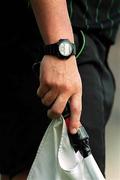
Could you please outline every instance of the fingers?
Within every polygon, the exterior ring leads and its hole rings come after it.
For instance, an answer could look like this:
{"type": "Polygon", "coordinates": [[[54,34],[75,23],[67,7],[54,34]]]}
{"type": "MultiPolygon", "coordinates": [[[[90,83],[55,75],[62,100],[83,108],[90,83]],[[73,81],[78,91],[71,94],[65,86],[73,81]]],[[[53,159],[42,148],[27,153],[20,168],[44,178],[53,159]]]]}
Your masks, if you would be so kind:
{"type": "Polygon", "coordinates": [[[52,105],[52,107],[48,110],[48,114],[47,114],[49,118],[54,119],[59,118],[57,117],[61,117],[60,116],[64,110],[66,105],[69,98],[67,94],[66,96],[66,93],[61,94],[58,90],[57,88],[53,88],[49,89],[50,87],[49,88],[46,86],[40,86],[37,91],[38,96],[42,98],[41,99],[42,103],[46,106],[48,106],[52,105]]]}
{"type": "Polygon", "coordinates": [[[78,128],[81,126],[80,121],[82,107],[81,96],[80,94],[77,94],[73,95],[70,99],[70,108],[71,114],[69,128],[70,133],[73,134],[77,133],[78,128]]]}
{"type": "Polygon", "coordinates": [[[37,90],[37,95],[41,98],[43,98],[47,92],[48,92],[50,88],[47,86],[39,86],[39,88],[37,90]]]}
{"type": "Polygon", "coordinates": [[[52,107],[50,107],[52,108],[48,110],[48,117],[52,118],[50,119],[59,118],[62,113],[64,110],[68,100],[68,96],[67,98],[65,94],[60,94],[57,98],[52,107]]]}
{"type": "Polygon", "coordinates": [[[41,100],[42,100],[42,103],[46,106],[50,106],[52,103],[53,105],[53,103],[56,99],[58,95],[58,93],[57,89],[52,89],[50,90],[43,96],[41,100]]]}
{"type": "MultiPolygon", "coordinates": [[[[64,94],[58,94],[58,91],[54,89],[49,89],[46,87],[45,87],[41,90],[39,87],[38,90],[39,96],[41,96],[42,103],[47,106],[51,106],[49,105],[53,104],[51,108],[49,109],[47,114],[49,118],[54,119],[59,118],[60,116],[63,112],[66,106],[67,102],[69,99],[69,98],[68,94],[62,93],[64,94]]],[[[80,123],[81,112],[82,108],[81,95],[82,94],[78,93],[70,97],[70,113],[71,117],[70,118],[69,131],[72,135],[73,134],[77,133],[77,131],[81,124],[80,123]]]]}

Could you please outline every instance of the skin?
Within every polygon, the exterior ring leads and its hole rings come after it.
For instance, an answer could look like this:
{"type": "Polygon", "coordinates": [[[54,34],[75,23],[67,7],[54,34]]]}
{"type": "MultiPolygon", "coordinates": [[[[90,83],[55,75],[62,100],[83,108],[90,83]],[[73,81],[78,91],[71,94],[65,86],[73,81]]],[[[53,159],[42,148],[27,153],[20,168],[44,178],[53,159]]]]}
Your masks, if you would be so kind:
{"type": "MultiPolygon", "coordinates": [[[[48,111],[48,115],[51,119],[58,118],[62,113],[69,99],[70,104],[71,116],[71,120],[69,125],[69,129],[70,133],[75,134],[80,126],[80,119],[82,107],[81,99],[82,95],[82,85],[80,76],[78,70],[75,56],[71,56],[67,61],[63,61],[53,56],[45,55],[42,60],[40,68],[40,74],[39,76],[40,84],[37,91],[37,95],[41,98],[43,105],[49,106],[52,104],[51,108],[48,111]]],[[[60,39],[68,39],[72,42],[74,42],[73,34],[71,25],[70,20],[68,14],[66,0],[31,0],[31,4],[34,12],[39,29],[45,44],[56,43],[60,39]]],[[[22,172],[11,180],[27,180],[27,172],[22,172]]],[[[8,176],[2,176],[2,180],[8,180],[8,176]]]]}
{"type": "MultiPolygon", "coordinates": [[[[71,115],[71,119],[69,127],[69,131],[74,134],[80,125],[80,118],[82,106],[81,100],[82,92],[82,85],[76,62],[75,56],[71,56],[67,61],[63,61],[53,56],[47,55],[43,57],[42,62],[40,68],[40,75],[39,77],[40,83],[39,87],[37,91],[38,96],[40,97],[44,105],[48,106],[52,104],[52,107],[48,111],[48,116],[52,119],[59,117],[62,113],[65,107],[68,100],[69,100],[70,104],[71,115]]],[[[66,0],[32,0],[31,2],[38,26],[41,34],[45,43],[46,44],[56,43],[59,39],[68,39],[72,42],[74,42],[73,33],[68,13],[67,7],[66,0]]]]}

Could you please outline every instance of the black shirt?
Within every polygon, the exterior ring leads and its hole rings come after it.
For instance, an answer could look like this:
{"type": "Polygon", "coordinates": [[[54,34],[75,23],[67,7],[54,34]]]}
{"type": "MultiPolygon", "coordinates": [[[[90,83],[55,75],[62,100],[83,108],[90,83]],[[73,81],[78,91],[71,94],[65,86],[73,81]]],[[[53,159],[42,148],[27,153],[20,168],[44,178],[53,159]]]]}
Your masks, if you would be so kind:
{"type": "Polygon", "coordinates": [[[73,26],[76,27],[84,29],[87,31],[95,31],[101,35],[106,37],[108,40],[113,41],[114,41],[117,29],[118,29],[118,25],[120,22],[120,0],[78,0],[68,0],[68,7],[71,20],[73,26]]]}
{"type": "MultiPolygon", "coordinates": [[[[71,0],[67,0],[68,4],[68,8],[71,20],[73,27],[76,27],[80,29],[84,29],[86,31],[93,31],[91,32],[97,31],[100,35],[105,36],[108,40],[113,41],[114,41],[119,22],[120,22],[120,0],[71,0]]],[[[11,40],[11,38],[20,38],[22,37],[30,39],[29,36],[32,39],[40,37],[39,31],[33,14],[32,9],[28,4],[28,0],[4,0],[6,1],[1,1],[0,10],[0,43],[6,40],[11,40]]]]}

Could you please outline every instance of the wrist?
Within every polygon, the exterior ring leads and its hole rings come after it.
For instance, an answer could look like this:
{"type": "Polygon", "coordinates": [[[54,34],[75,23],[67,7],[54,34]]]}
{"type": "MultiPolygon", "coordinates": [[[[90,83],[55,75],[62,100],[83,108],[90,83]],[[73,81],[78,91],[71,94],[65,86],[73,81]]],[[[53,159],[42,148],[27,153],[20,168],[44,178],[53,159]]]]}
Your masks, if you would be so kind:
{"type": "Polygon", "coordinates": [[[56,56],[59,59],[64,60],[68,59],[73,55],[77,56],[76,57],[76,59],[80,56],[83,51],[85,47],[85,36],[82,30],[81,32],[80,30],[79,34],[74,34],[75,45],[74,43],[73,43],[68,39],[63,39],[63,38],[56,42],[56,43],[45,45],[43,49],[43,54],[46,55],[56,56]]]}
{"type": "Polygon", "coordinates": [[[63,60],[69,59],[69,57],[73,56],[71,55],[76,55],[76,49],[75,44],[70,41],[67,39],[60,39],[59,41],[53,44],[45,45],[44,48],[43,52],[44,50],[44,55],[50,55],[55,56],[60,59],[63,60]]]}

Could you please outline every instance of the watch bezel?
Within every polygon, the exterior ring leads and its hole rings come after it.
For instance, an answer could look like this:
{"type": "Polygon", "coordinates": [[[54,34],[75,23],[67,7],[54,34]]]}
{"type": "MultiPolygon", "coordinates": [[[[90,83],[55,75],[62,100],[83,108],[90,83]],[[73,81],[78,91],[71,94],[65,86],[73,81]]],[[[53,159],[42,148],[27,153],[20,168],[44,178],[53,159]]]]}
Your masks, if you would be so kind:
{"type": "Polygon", "coordinates": [[[76,55],[76,48],[74,43],[70,42],[70,40],[66,39],[60,39],[57,44],[58,48],[57,49],[57,56],[62,59],[67,59],[72,55],[76,55]],[[63,43],[64,42],[67,42],[71,47],[72,50],[70,54],[66,56],[61,53],[59,48],[62,42],[63,43]]]}

